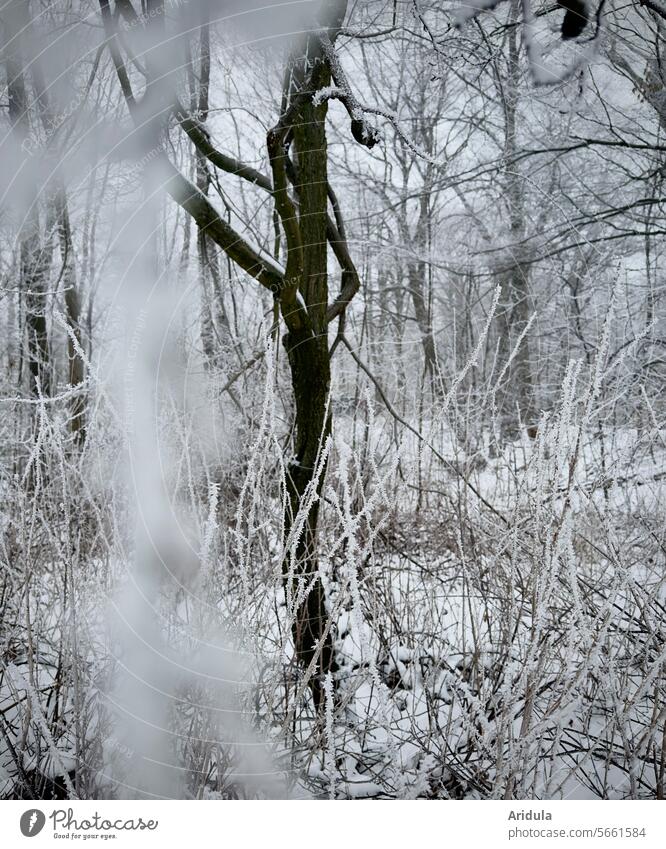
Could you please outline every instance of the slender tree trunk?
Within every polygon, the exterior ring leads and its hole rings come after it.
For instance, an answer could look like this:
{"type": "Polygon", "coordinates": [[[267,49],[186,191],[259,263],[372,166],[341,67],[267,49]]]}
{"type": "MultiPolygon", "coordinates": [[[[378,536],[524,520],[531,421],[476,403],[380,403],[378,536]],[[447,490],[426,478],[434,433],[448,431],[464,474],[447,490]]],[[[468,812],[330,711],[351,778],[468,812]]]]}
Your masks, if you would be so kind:
{"type": "MultiPolygon", "coordinates": [[[[20,280],[25,306],[25,320],[27,335],[28,363],[31,393],[48,395],[50,391],[49,346],[46,312],[47,295],[45,285],[48,245],[43,245],[37,200],[37,187],[29,171],[30,163],[23,163],[20,183],[23,196],[18,206],[21,223],[19,238],[20,280]]],[[[19,150],[25,150],[30,136],[30,127],[27,95],[24,72],[23,39],[29,23],[29,5],[27,0],[11,0],[5,12],[5,61],[10,121],[13,135],[19,150]]]]}
{"type": "MultiPolygon", "coordinates": [[[[206,365],[213,366],[219,364],[222,352],[222,332],[225,338],[230,338],[230,328],[224,307],[220,273],[220,265],[217,247],[203,229],[197,228],[197,246],[200,276],[202,313],[201,320],[201,336],[206,365]]],[[[209,112],[209,96],[211,63],[210,44],[210,26],[206,18],[200,26],[199,45],[198,92],[194,81],[193,65],[190,61],[190,106],[192,113],[196,115],[202,127],[206,125],[209,112]]],[[[204,195],[208,197],[211,180],[206,160],[200,152],[195,151],[196,185],[204,195]]]]}
{"type": "MultiPolygon", "coordinates": [[[[526,229],[523,188],[520,175],[517,171],[516,157],[518,150],[517,133],[519,66],[518,37],[515,25],[509,36],[509,66],[503,100],[505,116],[505,146],[504,159],[507,164],[505,195],[509,214],[510,250],[514,253],[515,261],[500,273],[501,294],[498,313],[500,340],[499,352],[501,368],[505,364],[528,325],[530,297],[530,261],[520,256],[526,229]]],[[[510,366],[504,405],[505,419],[504,425],[508,433],[515,434],[518,415],[524,424],[532,425],[535,413],[534,402],[534,391],[529,338],[525,335],[510,366]]],[[[514,0],[511,16],[514,23],[518,18],[518,1],[514,0]]]]}
{"type": "MultiPolygon", "coordinates": [[[[74,260],[74,251],[67,200],[64,185],[60,185],[54,195],[61,257],[64,267],[63,283],[66,318],[70,333],[67,338],[68,384],[75,389],[83,386],[85,379],[85,365],[83,357],[83,342],[81,326],[81,300],[74,260]]],[[[86,395],[82,390],[74,394],[70,406],[70,429],[78,446],[84,444],[86,436],[86,395]]]]}
{"type": "Polygon", "coordinates": [[[434,388],[437,384],[435,379],[437,374],[437,357],[430,313],[426,292],[427,267],[425,261],[419,261],[408,266],[409,283],[409,290],[411,295],[415,317],[421,339],[424,358],[424,375],[434,388]]]}
{"type": "MultiPolygon", "coordinates": [[[[407,266],[409,289],[424,357],[424,377],[436,394],[440,386],[437,378],[437,353],[432,327],[432,319],[428,293],[428,272],[425,258],[428,248],[429,220],[431,213],[429,191],[424,191],[421,198],[419,215],[414,234],[410,230],[406,205],[403,206],[400,228],[406,244],[413,244],[416,252],[416,259],[409,262],[407,266]]],[[[426,185],[430,184],[428,179],[426,185]]]]}
{"type": "MultiPolygon", "coordinates": [[[[52,177],[53,187],[49,194],[49,201],[52,207],[58,239],[63,270],[62,277],[64,292],[65,314],[69,330],[67,341],[68,384],[75,389],[83,385],[85,378],[85,364],[82,356],[81,299],[77,279],[74,250],[66,189],[62,176],[57,171],[52,177]]],[[[49,102],[44,76],[39,58],[35,57],[31,64],[32,76],[36,94],[36,100],[42,123],[46,132],[54,121],[54,114],[49,102]]],[[[77,444],[82,445],[85,440],[86,430],[86,420],[85,416],[86,398],[82,391],[74,394],[70,406],[70,429],[77,444]]]]}
{"type": "MultiPolygon", "coordinates": [[[[331,374],[326,314],[328,299],[327,256],[327,147],[325,125],[327,104],[315,107],[308,97],[294,122],[293,141],[296,158],[296,190],[299,201],[299,221],[303,251],[303,269],[300,293],[306,305],[311,325],[287,333],[284,342],[288,354],[295,405],[295,456],[288,469],[289,501],[285,525],[289,533],[300,510],[307,510],[304,530],[297,543],[294,562],[285,561],[285,573],[294,572],[295,585],[301,577],[311,586],[305,601],[298,606],[293,629],[296,653],[303,666],[308,667],[321,643],[319,660],[316,664],[312,687],[315,703],[320,706],[323,696],[323,675],[335,668],[331,634],[324,636],[327,617],[324,590],[320,575],[317,554],[317,533],[319,514],[319,497],[315,499],[309,508],[305,506],[308,490],[314,486],[319,496],[322,489],[325,469],[317,478],[316,473],[321,450],[332,431],[332,419],[328,404],[331,374]]],[[[330,73],[325,64],[319,63],[311,81],[315,90],[330,84],[330,73]]]]}

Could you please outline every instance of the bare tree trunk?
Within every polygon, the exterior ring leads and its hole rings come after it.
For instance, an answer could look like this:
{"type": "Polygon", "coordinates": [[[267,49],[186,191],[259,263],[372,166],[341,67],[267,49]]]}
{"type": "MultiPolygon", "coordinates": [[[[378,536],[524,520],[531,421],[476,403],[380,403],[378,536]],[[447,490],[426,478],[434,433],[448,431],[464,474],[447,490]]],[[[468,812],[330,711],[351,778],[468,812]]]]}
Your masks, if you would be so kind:
{"type": "MultiPolygon", "coordinates": [[[[504,366],[528,325],[529,319],[529,265],[518,265],[501,275],[501,292],[498,307],[498,318],[500,338],[499,355],[500,367],[504,366]]],[[[505,422],[509,432],[515,432],[515,425],[518,411],[521,421],[528,425],[534,424],[533,420],[535,413],[532,366],[531,361],[530,341],[527,335],[521,341],[509,368],[504,407],[505,411],[505,422]]]]}
{"type": "MultiPolygon", "coordinates": [[[[217,246],[207,235],[203,229],[197,228],[197,247],[201,288],[201,337],[206,364],[212,366],[219,364],[222,344],[222,330],[225,338],[230,338],[230,329],[227,316],[224,308],[217,246]]],[[[205,19],[200,26],[198,92],[194,83],[193,63],[190,63],[190,89],[191,111],[196,114],[201,127],[205,126],[209,112],[209,96],[211,63],[210,46],[210,25],[205,19]]],[[[204,195],[208,196],[211,180],[205,156],[197,150],[195,154],[196,185],[204,195]]]]}
{"type": "Polygon", "coordinates": [[[420,260],[408,266],[409,288],[412,300],[416,322],[419,330],[424,358],[424,374],[434,388],[437,384],[436,380],[437,370],[437,357],[431,319],[426,290],[427,286],[427,270],[425,261],[420,260]]]}
{"type": "MultiPolygon", "coordinates": [[[[45,289],[48,244],[43,246],[39,217],[37,187],[28,172],[29,164],[24,164],[22,170],[25,175],[19,215],[21,222],[19,238],[20,286],[25,302],[25,320],[27,335],[28,363],[31,393],[35,395],[50,393],[49,346],[46,312],[47,295],[45,289]]],[[[29,5],[27,0],[11,0],[5,13],[6,51],[5,61],[10,122],[18,149],[24,150],[30,134],[28,103],[24,73],[23,38],[29,23],[29,5]]]]}
{"type": "Polygon", "coordinates": [[[430,203],[430,194],[427,188],[430,183],[430,177],[426,176],[426,187],[421,195],[419,215],[414,233],[410,231],[406,203],[402,206],[400,229],[406,244],[413,245],[416,253],[416,259],[409,261],[407,267],[409,290],[424,357],[424,376],[434,392],[438,391],[439,383],[437,379],[437,353],[432,327],[432,318],[428,294],[428,269],[425,257],[428,249],[429,219],[431,214],[430,203]]]}
{"type": "MultiPolygon", "coordinates": [[[[295,566],[295,582],[302,577],[312,586],[304,602],[299,605],[293,627],[295,649],[300,662],[307,668],[315,656],[318,643],[322,643],[312,685],[315,702],[319,707],[323,697],[322,676],[335,668],[331,635],[324,636],[327,615],[323,586],[319,573],[317,553],[317,533],[319,513],[319,497],[308,507],[304,507],[308,490],[314,486],[318,495],[323,487],[324,469],[317,478],[316,473],[321,450],[332,429],[332,417],[328,406],[330,383],[330,362],[326,314],[328,298],[327,257],[327,146],[325,124],[327,104],[315,107],[308,96],[294,121],[293,141],[296,158],[296,189],[299,202],[299,221],[303,251],[303,270],[300,289],[311,323],[298,330],[290,330],[284,339],[289,361],[295,404],[295,457],[288,469],[289,502],[286,525],[288,534],[299,511],[306,509],[305,527],[296,546],[294,563],[284,562],[285,573],[295,566]]],[[[314,92],[330,83],[330,73],[326,65],[315,56],[313,60],[319,63],[310,79],[314,92]]],[[[303,84],[307,65],[305,60],[297,70],[303,84]]]]}
{"type": "MultiPolygon", "coordinates": [[[[74,252],[67,199],[64,185],[60,185],[55,193],[54,198],[61,257],[64,268],[63,278],[66,319],[70,332],[67,339],[68,383],[74,390],[83,386],[85,379],[85,363],[83,357],[83,342],[81,326],[81,299],[78,285],[74,260],[74,252]]],[[[81,390],[73,395],[70,407],[70,429],[77,444],[81,446],[86,440],[86,394],[81,390]]]]}
{"type": "MultiPolygon", "coordinates": [[[[62,277],[64,292],[65,316],[69,330],[67,340],[68,384],[75,389],[81,387],[85,380],[85,363],[83,357],[83,343],[81,321],[81,301],[76,272],[74,246],[72,237],[67,195],[64,182],[61,175],[56,172],[53,176],[53,188],[49,195],[49,201],[52,207],[58,239],[63,270],[62,277]]],[[[33,81],[36,92],[36,100],[43,126],[47,131],[54,121],[54,115],[49,103],[45,81],[39,60],[36,56],[31,63],[33,81]]],[[[70,429],[77,444],[83,445],[86,434],[86,399],[84,392],[74,392],[70,406],[70,429]]]]}
{"type": "MultiPolygon", "coordinates": [[[[526,227],[525,222],[524,195],[521,177],[516,170],[519,56],[516,26],[509,35],[509,66],[503,96],[505,119],[505,141],[506,183],[505,194],[509,215],[509,228],[510,238],[508,249],[513,252],[514,262],[500,273],[501,293],[498,314],[500,338],[500,367],[504,366],[521,336],[526,331],[529,319],[530,277],[530,263],[521,257],[522,245],[526,227]]],[[[532,425],[535,413],[533,377],[531,367],[529,338],[525,335],[520,344],[509,370],[504,406],[505,424],[509,432],[515,433],[518,415],[525,424],[532,425]]],[[[514,0],[511,16],[512,21],[517,20],[518,4],[514,0]]]]}

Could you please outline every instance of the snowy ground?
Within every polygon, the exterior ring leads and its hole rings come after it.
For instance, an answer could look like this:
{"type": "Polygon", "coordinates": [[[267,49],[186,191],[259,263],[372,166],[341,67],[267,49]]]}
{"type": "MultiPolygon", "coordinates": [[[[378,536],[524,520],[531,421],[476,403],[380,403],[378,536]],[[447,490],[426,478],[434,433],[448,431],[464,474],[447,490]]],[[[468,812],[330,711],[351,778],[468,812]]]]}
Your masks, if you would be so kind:
{"type": "MultiPolygon", "coordinates": [[[[663,528],[665,433],[626,429],[598,434],[555,419],[537,437],[508,444],[500,455],[478,448],[471,460],[436,421],[423,428],[424,438],[403,437],[389,461],[392,432],[388,418],[377,417],[363,455],[350,449],[352,421],[337,422],[333,469],[327,480],[321,562],[339,665],[323,717],[314,714],[309,690],[293,661],[288,605],[282,587],[279,536],[280,499],[264,495],[269,468],[251,471],[237,512],[228,512],[213,489],[198,498],[201,567],[192,583],[176,575],[157,602],[167,658],[157,705],[168,725],[163,770],[178,770],[178,795],[210,798],[252,794],[336,797],[489,798],[510,794],[534,798],[652,798],[663,776],[666,634],[663,528]]],[[[4,798],[27,792],[102,796],[127,795],[138,730],[122,711],[123,678],[132,668],[132,645],[117,640],[112,623],[133,576],[117,545],[84,561],[72,558],[71,533],[80,520],[74,517],[56,541],[43,534],[43,521],[7,521],[4,534],[30,531],[35,540],[35,567],[25,582],[9,562],[5,583],[0,700],[3,734],[0,776],[4,798]],[[63,551],[63,561],[43,559],[45,549],[63,551]]],[[[90,520],[103,538],[102,512],[90,520]]]]}

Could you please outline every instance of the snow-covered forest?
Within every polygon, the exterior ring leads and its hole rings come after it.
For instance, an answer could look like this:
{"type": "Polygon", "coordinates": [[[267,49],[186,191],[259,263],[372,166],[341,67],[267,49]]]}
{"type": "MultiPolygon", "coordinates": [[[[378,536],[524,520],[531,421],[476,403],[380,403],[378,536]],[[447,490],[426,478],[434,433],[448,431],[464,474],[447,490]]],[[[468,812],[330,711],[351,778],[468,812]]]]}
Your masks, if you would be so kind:
{"type": "Polygon", "coordinates": [[[0,448],[0,797],[6,799],[250,798],[389,799],[656,799],[666,795],[666,2],[659,0],[0,0],[0,448]]]}

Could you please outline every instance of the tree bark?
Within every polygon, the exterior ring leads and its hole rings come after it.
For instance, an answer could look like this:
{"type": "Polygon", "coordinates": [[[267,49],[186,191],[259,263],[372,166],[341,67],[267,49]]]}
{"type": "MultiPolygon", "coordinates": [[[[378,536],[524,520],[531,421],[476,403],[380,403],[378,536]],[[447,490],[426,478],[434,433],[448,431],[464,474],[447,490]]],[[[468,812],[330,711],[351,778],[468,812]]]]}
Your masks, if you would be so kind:
{"type": "Polygon", "coordinates": [[[309,323],[298,329],[290,329],[284,339],[289,361],[295,406],[295,456],[288,469],[288,502],[286,527],[288,535],[299,512],[306,509],[304,529],[298,540],[293,557],[285,560],[285,575],[293,574],[295,584],[302,578],[311,587],[306,598],[296,609],[293,633],[296,654],[304,667],[308,668],[321,642],[320,654],[311,685],[315,703],[319,707],[323,697],[323,675],[336,667],[330,632],[324,637],[327,614],[317,555],[317,533],[319,514],[319,497],[323,484],[325,468],[317,475],[320,453],[332,431],[332,419],[329,407],[330,363],[327,326],[328,283],[327,252],[327,147],[325,124],[327,105],[314,106],[309,95],[330,83],[330,70],[316,54],[307,58],[318,63],[306,84],[305,71],[309,62],[305,61],[296,69],[301,85],[310,85],[312,89],[301,105],[294,122],[293,138],[297,183],[295,187],[299,203],[299,225],[303,257],[303,269],[299,290],[307,309],[309,323]],[[309,508],[305,505],[307,494],[313,486],[318,494],[309,508]]]}
{"type": "MultiPolygon", "coordinates": [[[[505,117],[505,144],[504,159],[508,164],[506,170],[505,197],[508,210],[510,242],[507,249],[515,255],[512,263],[500,272],[499,279],[501,290],[498,314],[500,341],[499,349],[500,367],[504,366],[521,336],[525,332],[529,322],[530,274],[530,262],[521,256],[523,241],[526,229],[524,194],[521,175],[517,171],[516,163],[518,148],[517,136],[519,65],[518,37],[515,26],[509,36],[508,68],[503,95],[503,102],[505,117]]],[[[535,424],[534,390],[530,351],[530,341],[526,333],[509,368],[504,404],[504,428],[509,435],[516,435],[518,419],[528,426],[535,424]]],[[[511,11],[511,20],[515,22],[518,18],[518,3],[514,1],[511,11]]]]}
{"type": "MultiPolygon", "coordinates": [[[[81,324],[81,297],[77,280],[74,250],[66,188],[61,174],[56,171],[53,176],[53,188],[48,192],[49,202],[52,207],[58,239],[63,270],[61,275],[64,290],[65,315],[69,330],[67,341],[68,384],[75,389],[82,386],[85,380],[85,363],[82,355],[83,343],[81,324]]],[[[54,122],[53,110],[49,104],[44,77],[39,59],[35,57],[32,62],[32,76],[36,94],[36,100],[43,126],[46,131],[54,122]]],[[[74,394],[70,403],[70,430],[77,445],[83,445],[86,434],[86,397],[81,391],[74,394]]]]}
{"type": "Polygon", "coordinates": [[[424,359],[424,373],[436,394],[438,385],[437,378],[437,356],[430,312],[426,294],[427,282],[427,271],[425,261],[420,261],[408,265],[409,290],[411,295],[414,313],[422,344],[424,359]]]}
{"type": "MultiPolygon", "coordinates": [[[[40,226],[37,187],[34,181],[28,173],[30,163],[24,163],[22,169],[26,176],[23,182],[24,195],[19,213],[21,220],[19,237],[20,287],[25,303],[25,317],[31,393],[36,396],[50,394],[49,342],[46,315],[47,295],[45,289],[48,245],[43,245],[40,226]]],[[[29,110],[24,71],[23,38],[29,23],[29,5],[27,0],[11,0],[4,14],[6,55],[5,61],[9,107],[9,116],[13,134],[18,149],[24,151],[30,136],[29,110]]]]}

